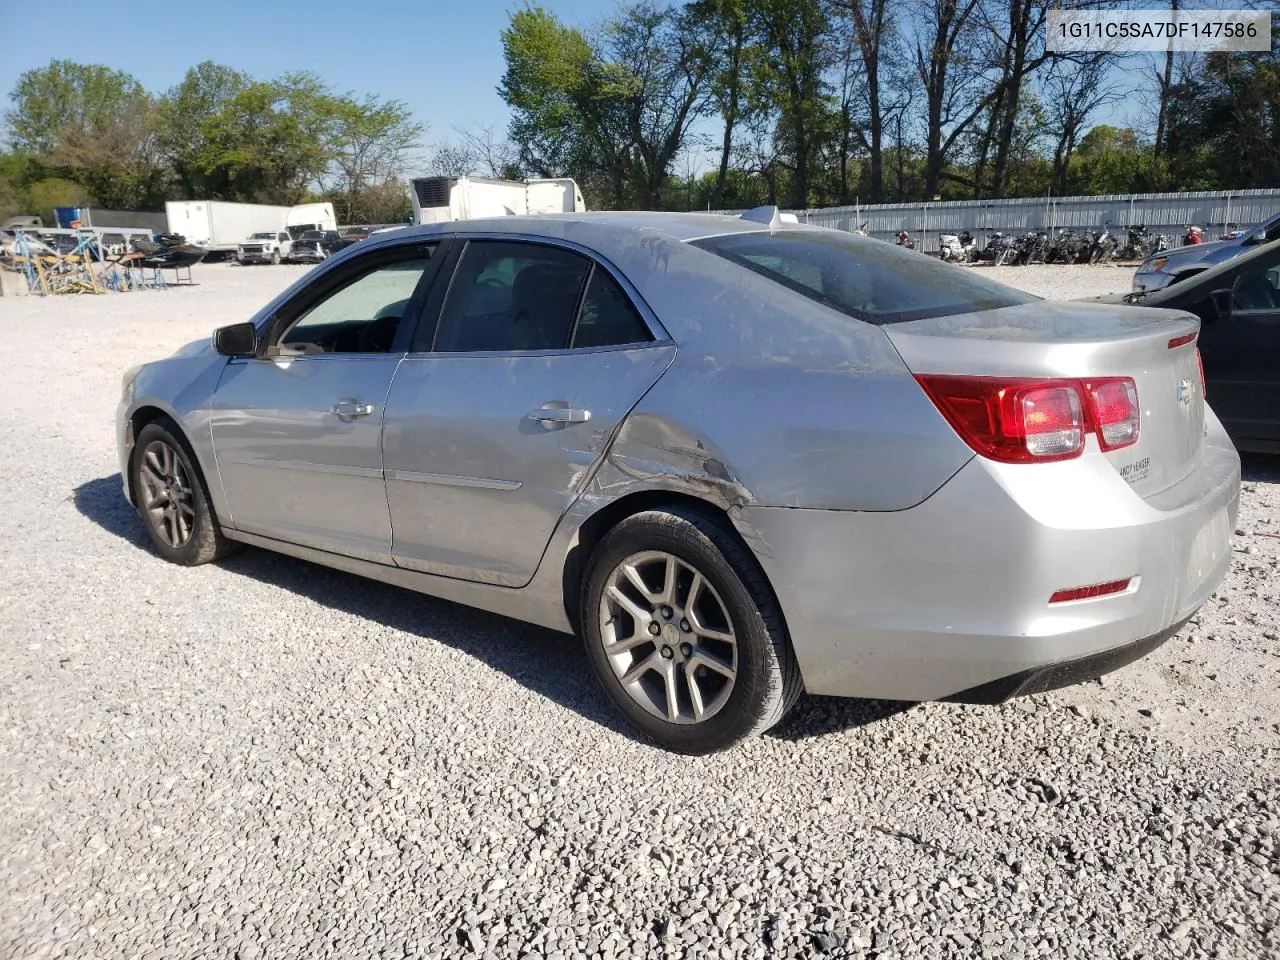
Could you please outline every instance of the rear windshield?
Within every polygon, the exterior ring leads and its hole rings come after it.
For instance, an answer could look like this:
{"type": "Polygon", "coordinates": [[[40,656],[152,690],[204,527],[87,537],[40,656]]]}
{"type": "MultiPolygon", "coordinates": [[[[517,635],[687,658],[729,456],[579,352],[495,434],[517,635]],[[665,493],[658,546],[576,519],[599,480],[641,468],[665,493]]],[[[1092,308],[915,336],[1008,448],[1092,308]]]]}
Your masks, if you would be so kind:
{"type": "Polygon", "coordinates": [[[716,254],[854,318],[874,324],[888,324],[1007,307],[1034,301],[1035,297],[997,283],[974,270],[947,265],[924,254],[880,241],[835,231],[787,230],[776,233],[739,233],[695,240],[693,245],[716,254]]]}

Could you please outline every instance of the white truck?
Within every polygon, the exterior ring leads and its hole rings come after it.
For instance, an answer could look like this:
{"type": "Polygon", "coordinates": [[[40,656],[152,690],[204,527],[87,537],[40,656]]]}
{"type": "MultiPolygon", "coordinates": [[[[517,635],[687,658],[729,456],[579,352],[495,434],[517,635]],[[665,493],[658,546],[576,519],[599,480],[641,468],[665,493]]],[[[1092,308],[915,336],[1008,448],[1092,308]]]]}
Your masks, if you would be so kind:
{"type": "Polygon", "coordinates": [[[237,253],[240,245],[255,233],[289,233],[292,237],[308,229],[317,229],[316,223],[325,223],[328,229],[336,228],[332,204],[325,203],[291,206],[240,203],[221,201],[171,201],[166,203],[166,215],[169,233],[182,235],[186,241],[215,255],[237,253]]]}
{"type": "Polygon", "coordinates": [[[324,202],[297,205],[288,209],[285,230],[255,231],[238,245],[236,259],[240,264],[257,263],[267,263],[278,264],[291,258],[295,241],[310,230],[336,230],[336,220],[332,204],[324,202]]]}
{"type": "Polygon", "coordinates": [[[580,189],[571,178],[537,179],[526,182],[470,177],[429,177],[412,179],[411,188],[416,224],[512,215],[582,211],[586,208],[580,189]]]}

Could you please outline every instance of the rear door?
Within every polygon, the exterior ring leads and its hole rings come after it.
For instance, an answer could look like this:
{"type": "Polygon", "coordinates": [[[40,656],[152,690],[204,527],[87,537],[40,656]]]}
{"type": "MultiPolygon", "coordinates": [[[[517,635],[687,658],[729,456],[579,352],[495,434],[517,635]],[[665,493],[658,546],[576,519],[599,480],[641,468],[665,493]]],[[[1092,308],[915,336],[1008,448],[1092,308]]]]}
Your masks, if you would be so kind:
{"type": "Polygon", "coordinates": [[[1211,321],[1202,327],[1200,346],[1207,384],[1208,402],[1238,445],[1268,447],[1280,444],[1280,256],[1279,252],[1255,260],[1237,276],[1233,289],[1231,318],[1227,321],[1211,321]]]}
{"type": "Polygon", "coordinates": [[[393,556],[399,565],[429,573],[519,587],[530,580],[560,517],[587,483],[621,420],[671,363],[675,348],[623,278],[582,252],[562,246],[491,237],[469,241],[458,260],[434,330],[424,320],[414,350],[400,366],[388,397],[382,451],[394,537],[393,556]]]}

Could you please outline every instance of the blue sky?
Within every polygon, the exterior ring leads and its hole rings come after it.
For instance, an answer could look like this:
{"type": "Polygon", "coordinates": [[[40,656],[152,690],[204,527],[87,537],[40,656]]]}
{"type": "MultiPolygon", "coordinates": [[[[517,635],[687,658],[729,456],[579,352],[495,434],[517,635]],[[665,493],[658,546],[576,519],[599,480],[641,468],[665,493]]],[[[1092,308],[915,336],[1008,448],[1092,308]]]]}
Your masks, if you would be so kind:
{"type": "MultiPolygon", "coordinates": [[[[495,89],[504,71],[500,33],[511,11],[525,6],[521,0],[468,0],[464,2],[389,0],[203,0],[112,5],[91,3],[56,6],[49,0],[0,0],[0,103],[7,109],[8,96],[21,73],[57,58],[102,64],[131,73],[151,92],[162,92],[179,82],[188,68],[205,59],[214,60],[264,79],[303,68],[318,73],[336,88],[405,101],[428,128],[427,141],[451,138],[454,127],[506,123],[507,111],[495,89]]],[[[589,25],[617,8],[615,0],[552,0],[545,5],[570,23],[589,25]]]]}

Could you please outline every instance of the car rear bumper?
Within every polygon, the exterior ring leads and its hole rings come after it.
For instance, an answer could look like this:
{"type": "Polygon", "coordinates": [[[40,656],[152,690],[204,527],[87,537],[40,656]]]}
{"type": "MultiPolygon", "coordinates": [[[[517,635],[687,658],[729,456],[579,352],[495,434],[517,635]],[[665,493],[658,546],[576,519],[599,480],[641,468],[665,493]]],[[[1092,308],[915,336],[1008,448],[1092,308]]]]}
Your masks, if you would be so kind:
{"type": "Polygon", "coordinates": [[[741,518],[782,605],[807,689],[816,694],[911,700],[1004,698],[1098,675],[1142,655],[1186,621],[1217,587],[1228,567],[1239,493],[1239,458],[1215,417],[1208,413],[1208,442],[1193,473],[1174,486],[1145,500],[1133,492],[1106,458],[1095,456],[1033,467],[997,464],[975,457],[930,499],[908,511],[868,513],[747,507],[741,518]],[[1092,599],[1049,604],[1054,591],[1130,578],[1126,591],[1092,599]]]}

